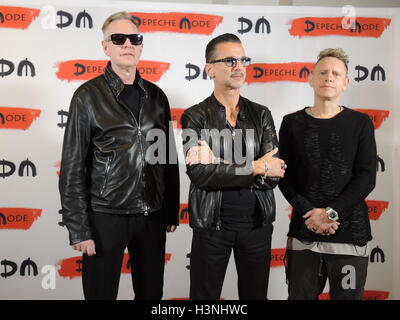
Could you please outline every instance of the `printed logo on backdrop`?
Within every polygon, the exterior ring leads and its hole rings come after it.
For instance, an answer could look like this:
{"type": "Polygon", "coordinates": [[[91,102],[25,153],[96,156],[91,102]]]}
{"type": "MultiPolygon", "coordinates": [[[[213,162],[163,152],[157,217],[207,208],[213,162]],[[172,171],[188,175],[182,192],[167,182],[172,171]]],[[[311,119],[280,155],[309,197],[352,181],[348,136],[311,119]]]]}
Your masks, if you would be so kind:
{"type": "MultiPolygon", "coordinates": [[[[92,29],[93,27],[93,21],[92,17],[89,13],[84,10],[78,13],[75,17],[70,13],[66,11],[60,10],[56,11],[50,6],[48,6],[43,9],[43,12],[48,26],[50,21],[53,23],[49,24],[54,26],[54,20],[58,23],[55,24],[57,28],[61,29],[69,27],[73,27],[87,29],[85,28],[92,29]]],[[[42,21],[42,25],[46,22],[42,21]]]]}
{"type": "MultiPolygon", "coordinates": [[[[68,60],[70,61],[59,62],[54,66],[59,69],[56,73],[57,78],[61,80],[67,80],[68,82],[89,80],[104,73],[108,60],[68,60]]],[[[141,60],[138,64],[137,69],[141,76],[145,79],[154,82],[158,82],[163,74],[169,69],[171,63],[141,60]]]]}
{"type": "Polygon", "coordinates": [[[390,111],[386,110],[368,109],[357,109],[359,108],[355,109],[354,110],[367,114],[370,118],[373,124],[375,129],[379,129],[384,120],[385,120],[389,117],[390,111]]]}
{"type": "Polygon", "coordinates": [[[0,28],[27,29],[30,25],[40,14],[40,10],[31,8],[19,7],[4,6],[0,6],[0,28]]]}
{"type": "Polygon", "coordinates": [[[189,263],[184,267],[188,270],[190,270],[190,262],[191,252],[190,252],[186,254],[186,258],[189,259],[189,263]]]}
{"type": "Polygon", "coordinates": [[[68,111],[62,109],[57,111],[57,115],[60,116],[60,122],[58,123],[57,124],[58,127],[63,129],[64,128],[65,128],[67,123],[68,117],[68,111]]]}
{"type": "Polygon", "coordinates": [[[36,177],[37,175],[37,170],[35,164],[27,158],[26,160],[21,161],[19,165],[16,163],[4,159],[0,159],[0,178],[6,178],[11,176],[17,173],[19,177],[25,177],[23,176],[32,177],[36,177]]]}
{"type": "Polygon", "coordinates": [[[188,72],[188,75],[184,78],[189,81],[197,79],[201,75],[200,79],[207,80],[207,79],[211,79],[207,74],[204,67],[203,67],[202,71],[200,66],[191,63],[187,63],[185,66],[188,72]]]}
{"type": "Polygon", "coordinates": [[[189,224],[189,217],[188,204],[186,203],[182,204],[180,204],[179,215],[179,223],[182,224],[189,224]]]}
{"type": "Polygon", "coordinates": [[[378,156],[380,155],[377,155],[377,160],[376,171],[379,172],[379,171],[381,172],[385,172],[385,163],[383,159],[378,156]]]}
{"type": "MultiPolygon", "coordinates": [[[[29,257],[19,264],[16,262],[11,260],[3,259],[0,262],[0,277],[5,279],[9,278],[22,277],[27,277],[34,278],[38,277],[39,273],[38,266],[36,262],[29,257]]],[[[41,288],[45,290],[52,289],[56,289],[56,271],[54,265],[43,265],[40,271],[41,275],[43,275],[41,283],[41,288]]]]}
{"type": "Polygon", "coordinates": [[[40,217],[42,213],[42,209],[22,208],[11,208],[7,207],[5,208],[0,208],[0,229],[25,230],[30,229],[35,221],[40,217]]]}
{"type": "Polygon", "coordinates": [[[280,267],[285,265],[284,262],[285,258],[286,248],[274,248],[276,249],[271,249],[271,257],[270,266],[271,268],[276,267],[280,267]]]}
{"type": "Polygon", "coordinates": [[[0,60],[0,77],[3,78],[12,75],[16,69],[17,76],[22,77],[34,77],[36,76],[36,72],[35,67],[32,62],[27,59],[29,58],[26,58],[18,63],[15,63],[9,60],[2,58],[0,60]],[[17,64],[17,69],[15,68],[16,66],[17,64]]]}
{"type": "Polygon", "coordinates": [[[357,72],[357,76],[353,79],[358,82],[370,79],[372,81],[385,81],[386,79],[386,75],[385,70],[379,64],[373,67],[372,66],[371,73],[367,67],[359,65],[356,66],[355,69],[357,72]]]}
{"type": "MultiPolygon", "coordinates": [[[[315,63],[291,62],[287,63],[282,63],[270,64],[262,63],[252,64],[247,67],[246,82],[250,84],[256,82],[263,82],[261,83],[270,82],[285,81],[304,82],[308,82],[308,75],[311,73],[315,63]]],[[[371,69],[371,71],[366,67],[358,65],[354,67],[358,75],[353,79],[358,82],[370,79],[372,81],[386,81],[386,74],[384,68],[378,64],[371,69]]],[[[191,76],[189,68],[189,78],[185,77],[188,80],[196,79],[200,74],[200,70],[196,65],[197,69],[193,67],[195,72],[193,76],[191,76]]],[[[203,79],[207,79],[205,74],[203,71],[203,79]]]]}
{"type": "Polygon", "coordinates": [[[140,28],[140,32],[167,32],[182,33],[206,35],[211,35],[217,26],[222,23],[223,17],[221,16],[211,15],[196,13],[168,12],[170,13],[154,13],[132,12],[129,14],[131,14],[140,28]]]}
{"type": "Polygon", "coordinates": [[[269,21],[263,16],[255,20],[252,20],[248,18],[242,17],[238,18],[238,21],[240,25],[240,29],[239,27],[238,32],[240,34],[250,33],[248,32],[253,32],[257,34],[264,34],[262,33],[270,34],[271,32],[271,25],[269,21]]]}
{"type": "Polygon", "coordinates": [[[39,109],[34,109],[14,107],[0,107],[0,129],[10,129],[25,130],[29,129],[33,121],[34,121],[40,116],[41,110],[39,109]]]}
{"type": "MultiPolygon", "coordinates": [[[[389,298],[389,296],[390,292],[386,291],[366,290],[365,289],[362,300],[385,300],[389,298]]],[[[329,300],[330,298],[329,293],[323,293],[317,298],[320,300],[329,300]]]]}
{"type": "Polygon", "coordinates": [[[252,64],[247,67],[246,82],[250,84],[252,83],[259,82],[265,83],[266,82],[288,81],[299,82],[308,82],[308,76],[316,63],[292,62],[288,63],[284,63],[268,64],[264,63],[252,64]]]}
{"type": "MultiPolygon", "coordinates": [[[[61,216],[61,220],[62,221],[58,222],[58,224],[60,227],[64,227],[65,225],[65,224],[62,219],[62,216],[61,216]]],[[[61,208],[58,212],[58,214],[62,215],[62,214],[63,212],[61,208]]],[[[60,171],[57,172],[58,176],[60,175],[60,171]]]]}
{"type": "Polygon", "coordinates": [[[378,246],[371,250],[370,257],[370,262],[373,263],[384,263],[385,261],[385,255],[383,250],[378,246]]]}
{"type": "Polygon", "coordinates": [[[61,10],[56,11],[56,9],[52,6],[49,5],[42,8],[42,12],[38,9],[19,7],[0,6],[0,28],[6,28],[27,29],[34,19],[35,20],[41,12],[43,16],[42,25],[45,29],[51,29],[56,27],[60,29],[69,27],[84,28],[93,28],[93,20],[90,14],[84,10],[78,13],[75,17],[69,12],[61,10]]]}
{"type": "Polygon", "coordinates": [[[369,219],[372,220],[379,220],[382,214],[389,206],[389,202],[385,201],[370,200],[366,200],[367,205],[368,207],[368,211],[369,219]]]}
{"type": "MultiPolygon", "coordinates": [[[[389,202],[387,201],[370,200],[366,200],[366,203],[368,207],[368,215],[370,220],[379,220],[381,216],[389,206],[389,202]]],[[[287,207],[290,212],[288,216],[290,220],[292,217],[293,212],[293,208],[291,207],[287,207]]]]}
{"type": "MultiPolygon", "coordinates": [[[[174,128],[180,129],[182,128],[181,125],[180,120],[181,122],[181,117],[185,109],[181,108],[171,108],[171,120],[173,123],[174,128]]],[[[187,203],[186,206],[187,208],[187,203]]]]}
{"type": "MultiPolygon", "coordinates": [[[[65,278],[73,279],[82,276],[82,256],[77,256],[69,258],[58,261],[57,266],[59,267],[58,272],[59,276],[65,278]]],[[[131,265],[128,253],[125,253],[123,259],[121,271],[121,274],[131,274],[131,265]]],[[[172,253],[165,253],[165,265],[171,260],[172,253]]]]}
{"type": "Polygon", "coordinates": [[[332,35],[356,37],[366,37],[379,38],[391,23],[391,19],[370,17],[356,17],[350,26],[342,22],[347,21],[348,17],[304,17],[295,19],[289,22],[291,26],[289,30],[290,35],[299,37],[322,36],[332,35]]]}
{"type": "Polygon", "coordinates": [[[18,264],[14,261],[5,259],[1,260],[0,265],[0,271],[3,271],[0,273],[0,277],[5,278],[9,278],[18,274],[23,277],[30,276],[34,276],[35,278],[38,274],[38,269],[37,265],[34,261],[29,258],[28,258],[24,260],[23,260],[21,264],[18,266],[18,264]],[[18,272],[19,269],[19,274],[18,272]]]}

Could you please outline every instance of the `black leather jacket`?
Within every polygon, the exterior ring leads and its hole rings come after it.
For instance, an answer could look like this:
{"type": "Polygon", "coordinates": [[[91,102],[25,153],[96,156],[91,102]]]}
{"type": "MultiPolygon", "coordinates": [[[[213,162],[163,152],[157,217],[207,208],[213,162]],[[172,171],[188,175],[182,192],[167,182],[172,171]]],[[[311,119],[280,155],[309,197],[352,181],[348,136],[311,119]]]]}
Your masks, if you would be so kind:
{"type": "MultiPolygon", "coordinates": [[[[239,187],[252,188],[256,195],[263,213],[263,223],[275,221],[275,199],[272,189],[278,184],[279,178],[270,178],[264,179],[260,176],[253,176],[251,170],[246,174],[238,174],[237,170],[247,165],[231,164],[212,164],[204,165],[200,164],[187,166],[187,173],[191,181],[188,203],[190,226],[195,229],[219,229],[221,224],[220,217],[220,210],[223,188],[239,187]]],[[[278,146],[277,137],[272,117],[268,108],[240,96],[239,104],[240,110],[237,122],[239,127],[244,131],[249,128],[255,135],[246,135],[246,149],[254,151],[254,158],[250,160],[255,160],[278,146]]],[[[195,131],[199,139],[208,141],[200,129],[216,129],[220,132],[226,128],[225,106],[220,105],[213,94],[202,102],[186,110],[181,117],[182,130],[191,129],[195,131]]],[[[188,143],[183,130],[184,152],[197,143],[188,143]]],[[[220,154],[222,159],[230,147],[224,138],[224,144],[220,154]]],[[[212,135],[209,144],[212,149],[213,140],[212,135]]]]}
{"type": "MultiPolygon", "coordinates": [[[[150,130],[156,128],[165,132],[167,141],[175,139],[169,137],[170,108],[166,95],[158,86],[141,78],[137,71],[136,75],[142,93],[139,121],[137,121],[130,110],[118,97],[125,86],[120,78],[114,73],[109,62],[103,74],[85,83],[77,89],[72,98],[64,138],[59,186],[62,206],[63,222],[68,227],[71,244],[93,239],[89,219],[89,211],[114,214],[127,214],[148,213],[161,210],[166,214],[166,224],[178,225],[179,199],[179,173],[177,164],[150,164],[145,159],[147,150],[153,141],[145,141],[150,130]]],[[[168,157],[170,145],[175,151],[175,144],[167,144],[166,153],[168,157]]]]}

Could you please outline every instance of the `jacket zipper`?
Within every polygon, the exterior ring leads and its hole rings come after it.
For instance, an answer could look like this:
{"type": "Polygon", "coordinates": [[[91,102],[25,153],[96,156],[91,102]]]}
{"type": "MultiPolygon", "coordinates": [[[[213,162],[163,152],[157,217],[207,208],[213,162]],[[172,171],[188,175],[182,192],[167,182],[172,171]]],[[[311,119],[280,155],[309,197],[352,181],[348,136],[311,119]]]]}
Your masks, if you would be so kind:
{"type": "MultiPolygon", "coordinates": [[[[142,99],[139,111],[138,119],[136,120],[134,116],[133,118],[135,119],[138,129],[138,134],[139,138],[140,146],[142,161],[142,181],[144,182],[144,186],[146,184],[145,169],[145,160],[144,149],[142,139],[142,133],[140,123],[140,117],[144,104],[148,97],[146,90],[141,86],[141,83],[138,83],[144,92],[144,99],[142,99]]],[[[144,196],[144,207],[142,208],[144,216],[148,216],[150,208],[147,204],[144,196]]]]}
{"type": "MultiPolygon", "coordinates": [[[[145,166],[144,162],[145,160],[143,154],[144,153],[142,141],[142,133],[139,126],[138,127],[138,133],[140,144],[140,151],[142,158],[142,180],[144,183],[145,185],[145,175],[144,177],[145,166]]],[[[150,209],[147,205],[145,201],[146,201],[144,198],[145,205],[144,203],[144,208],[142,208],[144,213],[144,216],[148,216],[149,210],[150,209]]]]}
{"type": "MultiPolygon", "coordinates": [[[[139,111],[138,119],[137,120],[131,111],[131,110],[122,103],[120,102],[128,111],[131,114],[133,121],[136,125],[138,129],[138,133],[140,148],[140,150],[142,161],[141,160],[142,166],[142,180],[145,185],[144,166],[145,160],[143,144],[142,139],[142,133],[140,125],[140,115],[142,111],[142,109],[148,97],[147,91],[143,88],[140,82],[138,84],[140,87],[144,92],[144,99],[142,99],[139,111]]],[[[150,208],[146,203],[144,198],[144,207],[142,207],[143,212],[144,216],[148,216],[150,208]]]]}
{"type": "Polygon", "coordinates": [[[109,156],[107,160],[105,173],[105,177],[103,185],[100,191],[100,196],[101,198],[105,190],[107,183],[109,172],[111,164],[111,157],[109,156]]]}
{"type": "Polygon", "coordinates": [[[219,200],[218,198],[219,205],[217,215],[216,229],[217,231],[221,230],[221,227],[222,223],[220,219],[220,211],[222,200],[222,191],[219,191],[218,194],[219,200]]]}

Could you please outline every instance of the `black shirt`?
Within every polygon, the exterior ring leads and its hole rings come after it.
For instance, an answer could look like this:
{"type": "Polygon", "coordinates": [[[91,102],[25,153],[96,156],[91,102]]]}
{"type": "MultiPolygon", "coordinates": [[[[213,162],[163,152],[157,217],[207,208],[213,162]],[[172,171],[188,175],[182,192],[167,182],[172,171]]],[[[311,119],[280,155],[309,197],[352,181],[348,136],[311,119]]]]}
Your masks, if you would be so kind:
{"type": "Polygon", "coordinates": [[[119,97],[130,110],[134,116],[137,122],[139,123],[139,117],[140,109],[142,94],[141,90],[135,78],[135,82],[132,84],[124,84],[124,88],[120,94],[119,97]]]}
{"type": "MultiPolygon", "coordinates": [[[[240,230],[251,229],[261,224],[261,214],[258,205],[257,197],[253,191],[248,188],[241,188],[237,187],[237,188],[224,189],[222,193],[222,199],[220,211],[220,216],[223,228],[230,230],[240,230]]],[[[236,133],[235,134],[232,140],[232,159],[234,163],[236,159],[245,158],[246,155],[245,140],[240,128],[236,125],[234,129],[227,123],[227,128],[236,133]],[[234,139],[241,139],[243,144],[241,148],[235,148],[234,139]]]]}

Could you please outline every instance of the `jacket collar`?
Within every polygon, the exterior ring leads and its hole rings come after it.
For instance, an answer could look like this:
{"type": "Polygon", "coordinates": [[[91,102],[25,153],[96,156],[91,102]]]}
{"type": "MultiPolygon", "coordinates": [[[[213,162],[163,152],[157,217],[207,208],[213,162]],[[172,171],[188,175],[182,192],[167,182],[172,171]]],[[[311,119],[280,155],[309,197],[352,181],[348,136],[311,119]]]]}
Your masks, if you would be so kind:
{"type": "MultiPolygon", "coordinates": [[[[246,108],[246,104],[242,96],[239,96],[239,100],[238,102],[240,110],[239,113],[238,118],[241,120],[246,120],[246,112],[247,114],[246,108]]],[[[218,111],[226,113],[225,112],[225,108],[216,98],[213,92],[210,97],[212,104],[216,107],[218,111]]]]}
{"type": "MultiPolygon", "coordinates": [[[[107,82],[110,86],[115,96],[119,96],[119,95],[122,91],[124,88],[124,84],[118,75],[113,71],[111,66],[111,62],[109,61],[105,69],[104,74],[103,74],[107,82]]],[[[145,93],[146,91],[143,84],[143,80],[139,73],[137,69],[136,68],[135,83],[137,80],[138,86],[142,89],[145,93]]]]}

